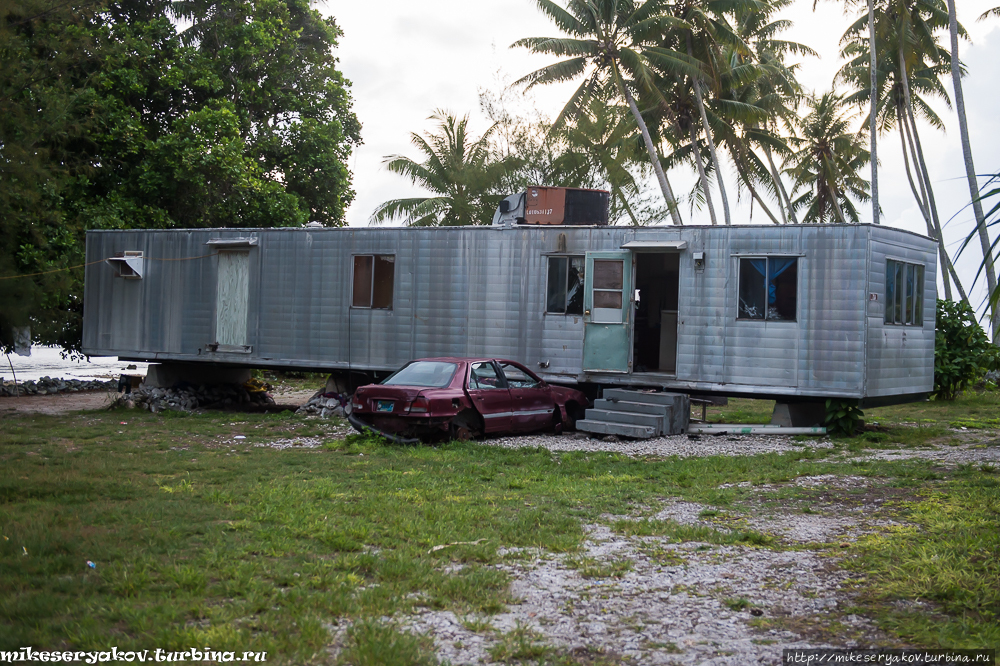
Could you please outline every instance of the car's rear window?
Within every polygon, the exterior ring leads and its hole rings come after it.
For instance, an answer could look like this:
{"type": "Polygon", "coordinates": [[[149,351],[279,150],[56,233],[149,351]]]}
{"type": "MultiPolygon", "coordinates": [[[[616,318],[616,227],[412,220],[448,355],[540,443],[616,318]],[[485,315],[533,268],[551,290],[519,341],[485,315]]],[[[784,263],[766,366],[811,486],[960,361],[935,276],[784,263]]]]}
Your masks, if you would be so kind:
{"type": "Polygon", "coordinates": [[[383,381],[382,385],[393,385],[434,388],[439,388],[448,386],[458,366],[454,363],[431,361],[417,361],[404,367],[383,381]]]}

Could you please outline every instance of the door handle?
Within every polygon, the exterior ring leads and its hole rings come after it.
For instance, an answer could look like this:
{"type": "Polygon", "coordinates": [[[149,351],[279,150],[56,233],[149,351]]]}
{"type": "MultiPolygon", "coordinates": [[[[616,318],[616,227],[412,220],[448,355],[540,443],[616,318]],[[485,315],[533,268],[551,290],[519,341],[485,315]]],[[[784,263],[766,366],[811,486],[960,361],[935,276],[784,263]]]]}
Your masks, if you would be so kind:
{"type": "Polygon", "coordinates": [[[588,309],[589,310],[585,310],[584,313],[586,315],[590,315],[591,313],[592,312],[588,309]]]}

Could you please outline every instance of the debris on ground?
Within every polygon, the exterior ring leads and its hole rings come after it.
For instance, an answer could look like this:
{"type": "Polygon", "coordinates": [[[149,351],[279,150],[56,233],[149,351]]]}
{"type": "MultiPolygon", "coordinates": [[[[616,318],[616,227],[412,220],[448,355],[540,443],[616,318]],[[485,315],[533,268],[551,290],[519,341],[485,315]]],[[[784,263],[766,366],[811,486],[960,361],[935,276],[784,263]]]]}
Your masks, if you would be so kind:
{"type": "Polygon", "coordinates": [[[86,380],[53,378],[46,376],[36,380],[19,381],[17,382],[4,380],[0,386],[0,395],[5,397],[19,395],[47,395],[51,394],[98,390],[118,390],[118,380],[86,380]]]}
{"type": "Polygon", "coordinates": [[[294,413],[301,415],[316,415],[322,418],[336,417],[345,418],[345,407],[347,399],[346,395],[330,392],[325,392],[320,391],[315,394],[303,405],[294,413]]]}
{"type": "Polygon", "coordinates": [[[275,401],[267,390],[261,390],[259,385],[219,384],[215,385],[181,386],[173,388],[153,388],[142,386],[118,397],[114,406],[134,407],[150,411],[154,413],[166,410],[190,411],[195,409],[274,405],[275,401]]]}

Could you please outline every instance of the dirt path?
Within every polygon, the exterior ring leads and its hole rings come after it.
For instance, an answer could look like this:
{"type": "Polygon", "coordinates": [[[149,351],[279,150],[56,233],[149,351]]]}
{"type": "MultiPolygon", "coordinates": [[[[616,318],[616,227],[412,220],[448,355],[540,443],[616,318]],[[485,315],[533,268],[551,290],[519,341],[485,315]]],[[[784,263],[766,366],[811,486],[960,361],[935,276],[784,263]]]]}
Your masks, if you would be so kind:
{"type": "Polygon", "coordinates": [[[58,414],[83,410],[94,410],[106,408],[111,404],[112,395],[105,391],[87,391],[74,393],[63,393],[48,395],[37,395],[14,397],[0,397],[0,414],[16,412],[51,414],[58,414]]]}
{"type": "MultiPolygon", "coordinates": [[[[95,410],[108,408],[116,395],[105,391],[85,391],[74,393],[63,393],[47,395],[37,395],[14,397],[0,397],[0,414],[19,412],[22,413],[60,414],[84,410],[95,410]]],[[[316,391],[298,391],[273,392],[276,403],[280,405],[300,405],[306,402],[316,391]]]]}

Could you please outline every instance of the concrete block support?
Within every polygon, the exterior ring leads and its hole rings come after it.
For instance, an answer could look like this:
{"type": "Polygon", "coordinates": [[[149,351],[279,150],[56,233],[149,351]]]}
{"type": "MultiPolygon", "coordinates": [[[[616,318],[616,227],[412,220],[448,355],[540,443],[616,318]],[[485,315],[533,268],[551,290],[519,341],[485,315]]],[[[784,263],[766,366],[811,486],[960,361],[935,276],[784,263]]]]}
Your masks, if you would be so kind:
{"type": "Polygon", "coordinates": [[[805,427],[822,426],[826,416],[825,402],[776,402],[770,424],[786,427],[805,427]]]}
{"type": "Polygon", "coordinates": [[[188,363],[170,362],[172,363],[149,364],[143,385],[149,388],[171,388],[183,383],[194,385],[242,384],[251,378],[251,370],[246,368],[200,363],[188,363]]]}

